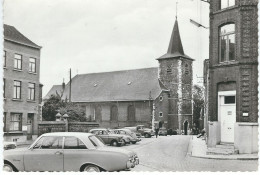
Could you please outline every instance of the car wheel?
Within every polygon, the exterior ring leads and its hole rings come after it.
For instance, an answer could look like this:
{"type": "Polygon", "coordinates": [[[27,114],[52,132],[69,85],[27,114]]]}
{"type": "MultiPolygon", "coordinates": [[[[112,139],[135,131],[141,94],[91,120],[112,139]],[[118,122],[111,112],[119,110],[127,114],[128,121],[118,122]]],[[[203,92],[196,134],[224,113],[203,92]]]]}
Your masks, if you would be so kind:
{"type": "Polygon", "coordinates": [[[122,140],[122,146],[126,145],[126,141],[124,140],[122,140]]]}
{"type": "Polygon", "coordinates": [[[146,132],[144,136],[146,137],[144,138],[149,138],[151,136],[147,133],[146,132]]]}
{"type": "Polygon", "coordinates": [[[135,144],[136,144],[136,141],[133,141],[130,143],[135,144]]]}
{"type": "Polygon", "coordinates": [[[118,146],[118,142],[115,140],[111,141],[111,144],[109,145],[114,146],[118,146]]]}
{"type": "Polygon", "coordinates": [[[4,164],[3,169],[3,171],[8,172],[13,172],[14,170],[12,166],[8,164],[4,164]]]}
{"type": "Polygon", "coordinates": [[[83,171],[88,172],[100,172],[100,171],[99,167],[98,167],[94,165],[87,165],[83,170],[83,171]]]}

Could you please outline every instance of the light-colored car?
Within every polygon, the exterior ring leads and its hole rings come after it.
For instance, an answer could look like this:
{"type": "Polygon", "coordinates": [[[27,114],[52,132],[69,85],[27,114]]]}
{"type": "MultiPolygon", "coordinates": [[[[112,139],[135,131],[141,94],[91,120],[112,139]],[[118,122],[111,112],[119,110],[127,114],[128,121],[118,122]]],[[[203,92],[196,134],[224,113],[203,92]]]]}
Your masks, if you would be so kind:
{"type": "Polygon", "coordinates": [[[135,152],[120,148],[116,148],[105,146],[101,139],[99,137],[89,133],[67,132],[62,132],[60,133],[47,133],[40,136],[32,145],[27,148],[19,148],[4,151],[4,165],[3,170],[6,171],[119,171],[135,167],[135,165],[139,164],[139,160],[135,152]]]}
{"type": "Polygon", "coordinates": [[[132,139],[133,139],[132,136],[124,133],[121,133],[114,129],[109,129],[109,131],[110,133],[119,135],[123,137],[124,144],[130,144],[132,139]]]}
{"type": "Polygon", "coordinates": [[[165,128],[160,128],[158,134],[160,136],[167,136],[167,129],[165,128]]]}
{"type": "Polygon", "coordinates": [[[116,129],[113,131],[117,134],[127,135],[130,137],[130,141],[133,145],[134,144],[137,142],[141,141],[141,139],[137,137],[135,133],[128,129],[123,128],[121,129],[116,129]]]}
{"type": "Polygon", "coordinates": [[[115,134],[111,132],[107,129],[103,128],[98,128],[94,129],[91,129],[89,132],[98,136],[102,139],[104,143],[112,146],[118,146],[125,145],[127,141],[122,138],[125,136],[115,134]]]}
{"type": "Polygon", "coordinates": [[[17,146],[15,142],[8,142],[4,141],[3,144],[4,146],[4,150],[15,149],[17,146]]]}
{"type": "Polygon", "coordinates": [[[154,131],[151,129],[147,128],[146,129],[144,125],[139,125],[131,127],[126,127],[124,128],[129,129],[133,132],[136,132],[134,133],[141,135],[139,136],[144,136],[146,138],[152,138],[150,137],[154,136],[154,131]]]}

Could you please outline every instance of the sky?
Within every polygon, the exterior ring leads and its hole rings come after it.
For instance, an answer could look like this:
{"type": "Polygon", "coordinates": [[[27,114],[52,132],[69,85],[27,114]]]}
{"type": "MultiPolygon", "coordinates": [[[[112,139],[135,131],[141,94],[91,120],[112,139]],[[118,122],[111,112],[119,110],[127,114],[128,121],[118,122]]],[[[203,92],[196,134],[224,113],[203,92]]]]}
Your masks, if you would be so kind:
{"type": "MultiPolygon", "coordinates": [[[[69,69],[72,68],[72,76],[79,74],[99,72],[104,72],[153,67],[158,67],[158,61],[155,59],[166,53],[168,48],[170,38],[175,20],[176,12],[176,0],[36,0],[4,0],[4,9],[3,14],[4,23],[15,27],[27,37],[38,45],[42,46],[41,52],[40,75],[40,82],[44,85],[43,90],[43,96],[45,96],[52,86],[58,84],[62,83],[64,78],[66,84],[69,80],[69,69]]],[[[196,60],[193,63],[193,70],[194,78],[193,83],[202,85],[197,77],[203,77],[203,60],[208,59],[209,45],[209,30],[204,28],[199,28],[190,22],[190,18],[207,27],[209,26],[209,4],[198,0],[178,0],[177,13],[180,33],[185,54],[196,60]]]]}

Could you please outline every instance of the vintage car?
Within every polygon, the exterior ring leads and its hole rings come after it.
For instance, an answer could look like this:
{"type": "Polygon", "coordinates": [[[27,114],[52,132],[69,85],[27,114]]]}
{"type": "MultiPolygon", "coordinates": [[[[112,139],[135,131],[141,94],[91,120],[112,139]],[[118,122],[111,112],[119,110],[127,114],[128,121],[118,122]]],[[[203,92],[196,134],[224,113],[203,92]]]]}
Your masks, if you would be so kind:
{"type": "Polygon", "coordinates": [[[125,127],[126,129],[130,129],[131,131],[136,133],[136,135],[139,134],[137,135],[144,136],[145,138],[149,138],[153,136],[154,136],[154,131],[152,129],[146,128],[145,129],[144,125],[136,125],[138,126],[129,127],[125,127]]]}
{"type": "Polygon", "coordinates": [[[133,145],[134,144],[137,142],[141,141],[141,139],[137,137],[135,133],[128,129],[123,128],[121,129],[116,129],[115,128],[114,133],[124,135],[126,135],[130,137],[130,141],[133,145]]]}
{"type": "Polygon", "coordinates": [[[135,165],[139,164],[139,160],[135,152],[121,148],[116,148],[105,146],[101,139],[97,136],[89,133],[69,132],[58,132],[56,133],[47,133],[40,136],[32,145],[27,148],[19,148],[4,151],[4,165],[3,170],[6,171],[67,171],[97,171],[95,172],[104,171],[119,171],[135,167],[135,165]]]}
{"type": "Polygon", "coordinates": [[[102,139],[105,144],[108,144],[112,146],[121,146],[127,144],[125,143],[130,143],[130,142],[129,138],[124,137],[123,135],[119,135],[111,132],[107,129],[103,128],[97,128],[95,129],[91,129],[89,132],[93,134],[97,135],[102,139]]]}
{"type": "Polygon", "coordinates": [[[160,128],[158,134],[160,136],[167,136],[167,129],[165,128],[160,128]]]}

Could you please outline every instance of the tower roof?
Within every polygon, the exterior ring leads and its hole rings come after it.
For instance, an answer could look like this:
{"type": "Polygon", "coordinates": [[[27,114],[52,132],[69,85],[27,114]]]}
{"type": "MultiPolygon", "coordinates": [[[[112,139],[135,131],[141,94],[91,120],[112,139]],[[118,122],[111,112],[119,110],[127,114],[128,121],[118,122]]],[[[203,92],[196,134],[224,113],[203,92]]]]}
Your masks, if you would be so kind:
{"type": "Polygon", "coordinates": [[[186,58],[191,59],[190,57],[184,54],[184,52],[180,36],[178,24],[177,17],[176,18],[176,19],[172,33],[168,49],[167,53],[157,59],[157,60],[161,59],[165,59],[178,57],[182,57],[186,58]]]}

